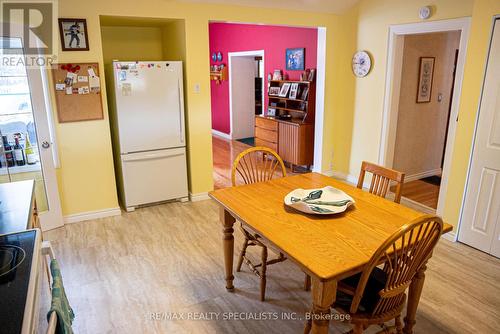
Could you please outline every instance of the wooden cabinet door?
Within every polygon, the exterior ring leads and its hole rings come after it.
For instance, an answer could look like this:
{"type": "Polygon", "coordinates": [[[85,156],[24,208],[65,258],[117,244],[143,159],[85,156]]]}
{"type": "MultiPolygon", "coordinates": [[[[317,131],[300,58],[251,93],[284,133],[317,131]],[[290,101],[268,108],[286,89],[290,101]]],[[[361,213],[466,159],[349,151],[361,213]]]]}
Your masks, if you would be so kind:
{"type": "Polygon", "coordinates": [[[309,124],[297,124],[280,122],[279,127],[279,141],[278,145],[279,149],[279,153],[283,160],[296,165],[311,165],[313,158],[313,127],[309,124]]]}
{"type": "Polygon", "coordinates": [[[289,162],[293,164],[298,164],[298,145],[299,127],[289,123],[280,122],[279,127],[279,133],[280,135],[278,147],[279,147],[279,153],[283,160],[289,162]]]}

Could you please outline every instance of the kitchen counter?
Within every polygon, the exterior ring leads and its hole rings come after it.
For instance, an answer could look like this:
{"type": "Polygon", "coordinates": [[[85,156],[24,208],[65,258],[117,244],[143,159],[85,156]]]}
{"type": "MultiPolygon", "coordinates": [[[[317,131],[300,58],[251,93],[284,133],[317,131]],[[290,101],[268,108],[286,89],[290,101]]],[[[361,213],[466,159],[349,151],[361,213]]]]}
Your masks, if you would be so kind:
{"type": "Polygon", "coordinates": [[[32,220],[34,208],[34,180],[28,180],[26,181],[22,181],[0,184],[0,235],[8,233],[23,231],[32,227],[32,220]]]}

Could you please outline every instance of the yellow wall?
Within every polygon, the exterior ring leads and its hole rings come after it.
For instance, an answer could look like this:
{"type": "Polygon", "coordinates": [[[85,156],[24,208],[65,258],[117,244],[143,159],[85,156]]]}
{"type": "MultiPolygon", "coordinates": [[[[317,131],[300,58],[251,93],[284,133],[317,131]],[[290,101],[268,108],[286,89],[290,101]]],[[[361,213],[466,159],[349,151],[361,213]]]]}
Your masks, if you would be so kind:
{"type": "Polygon", "coordinates": [[[131,60],[163,60],[162,31],[159,27],[102,26],[101,31],[104,63],[108,64],[115,60],[120,60],[124,61],[131,60]]]}
{"type": "MultiPolygon", "coordinates": [[[[356,79],[356,88],[353,131],[352,140],[352,148],[350,160],[350,174],[358,175],[362,160],[378,161],[379,147],[380,143],[385,87],[385,81],[389,26],[393,24],[399,24],[417,22],[421,22],[418,16],[418,9],[422,6],[429,4],[424,0],[362,0],[358,6],[358,26],[357,43],[358,49],[368,50],[371,54],[373,59],[373,68],[369,75],[364,78],[356,79]]],[[[435,13],[430,20],[438,20],[469,16],[472,14],[473,0],[442,0],[434,1],[435,13]]]]}
{"type": "MultiPolygon", "coordinates": [[[[209,75],[208,24],[209,20],[293,25],[300,26],[322,26],[327,28],[327,52],[325,118],[325,136],[323,170],[328,170],[333,165],[335,169],[347,172],[349,150],[344,145],[352,127],[352,112],[353,80],[350,74],[350,56],[354,48],[354,40],[355,14],[339,18],[333,15],[280,10],[280,15],[276,15],[276,10],[235,6],[179,3],[173,1],[151,0],[144,5],[135,1],[104,1],[98,0],[76,1],[59,1],[59,17],[86,17],[88,27],[90,52],[59,52],[59,62],[96,61],[103,67],[99,15],[185,19],[185,31],[177,30],[178,35],[186,34],[185,48],[186,68],[185,72],[188,152],[190,191],[195,194],[209,191],[213,188],[212,169],[209,75]],[[196,94],[193,89],[195,84],[199,84],[202,90],[196,94]],[[332,164],[332,153],[334,148],[340,152],[334,156],[332,164]]],[[[61,166],[58,175],[63,211],[67,214],[104,209],[117,206],[106,98],[106,94],[103,90],[103,104],[105,111],[105,120],[62,124],[56,126],[60,150],[61,166]]]]}
{"type": "MultiPolygon", "coordinates": [[[[388,34],[389,25],[416,22],[421,22],[417,16],[419,7],[428,5],[428,1],[414,0],[401,1],[395,0],[363,0],[357,5],[358,23],[357,45],[359,49],[365,49],[371,51],[375,63],[372,72],[365,78],[356,80],[356,88],[352,145],[349,170],[351,175],[357,175],[362,159],[378,161],[385,81],[388,34]]],[[[445,0],[433,2],[434,12],[431,20],[438,20],[469,16],[472,18],[462,90],[456,134],[444,212],[444,218],[447,222],[456,226],[458,222],[464,189],[474,129],[483,77],[493,15],[500,14],[500,1],[496,0],[445,0]]]]}
{"type": "MultiPolygon", "coordinates": [[[[99,15],[109,15],[183,19],[186,25],[175,33],[181,38],[185,34],[185,48],[182,54],[186,62],[185,73],[188,149],[190,191],[195,194],[212,190],[212,170],[209,79],[208,24],[209,20],[303,26],[322,26],[327,28],[326,88],[323,157],[322,171],[332,170],[357,175],[361,160],[377,161],[381,130],[389,24],[420,22],[417,9],[429,3],[423,0],[363,0],[342,16],[326,14],[279,10],[279,16],[274,9],[188,3],[171,1],[149,0],[146,4],[128,0],[92,0],[82,1],[59,1],[59,17],[82,17],[87,19],[90,43],[90,52],[66,52],[58,54],[60,62],[97,61],[103,66],[99,15]],[[355,80],[350,68],[351,55],[357,49],[370,50],[374,60],[372,72],[365,78],[355,80]],[[201,92],[195,93],[193,89],[195,84],[200,84],[201,92]]],[[[111,208],[117,205],[105,91],[103,92],[106,119],[102,121],[57,124],[57,131],[62,167],[58,172],[64,214],[111,208]]],[[[456,225],[460,208],[485,60],[492,14],[500,12],[500,3],[496,0],[435,0],[432,20],[472,16],[472,28],[469,43],[460,110],[460,121],[458,125],[447,199],[445,209],[445,220],[456,225]]]]}

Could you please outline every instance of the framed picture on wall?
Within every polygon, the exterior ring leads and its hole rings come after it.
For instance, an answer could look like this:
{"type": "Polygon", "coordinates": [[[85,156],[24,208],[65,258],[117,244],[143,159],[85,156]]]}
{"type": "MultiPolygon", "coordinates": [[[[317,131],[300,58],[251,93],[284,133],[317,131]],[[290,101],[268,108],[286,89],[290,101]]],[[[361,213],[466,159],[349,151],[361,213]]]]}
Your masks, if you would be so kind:
{"type": "Polygon", "coordinates": [[[433,73],[434,67],[435,57],[420,57],[420,62],[418,82],[418,87],[416,103],[427,103],[431,101],[432,86],[433,80],[433,73]]]}
{"type": "Polygon", "coordinates": [[[290,48],[286,49],[286,70],[304,70],[305,66],[305,48],[290,48]]]}
{"type": "Polygon", "coordinates": [[[60,37],[63,51],[89,51],[89,46],[86,19],[58,18],[59,25],[60,37]]]}

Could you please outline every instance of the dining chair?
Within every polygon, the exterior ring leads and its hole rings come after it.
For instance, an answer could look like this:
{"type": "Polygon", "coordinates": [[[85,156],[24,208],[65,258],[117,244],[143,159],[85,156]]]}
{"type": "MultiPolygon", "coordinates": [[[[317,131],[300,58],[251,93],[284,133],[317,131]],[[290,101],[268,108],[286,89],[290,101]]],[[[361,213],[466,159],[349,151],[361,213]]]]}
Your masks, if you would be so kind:
{"type": "MultiPolygon", "coordinates": [[[[349,314],[354,334],[362,333],[365,329],[372,325],[380,325],[386,333],[395,329],[397,334],[402,334],[401,314],[406,301],[406,291],[417,273],[427,262],[431,256],[432,252],[442,233],[443,225],[441,218],[430,215],[424,215],[403,226],[385,241],[372,256],[362,272],[338,282],[336,299],[333,308],[340,312],[349,314]],[[385,326],[385,322],[395,319],[395,325],[391,327],[385,326]],[[379,268],[382,263],[384,268],[379,268]]],[[[311,327],[311,321],[306,324],[305,333],[308,333],[311,327]]]]}
{"type": "MultiPolygon", "coordinates": [[[[231,178],[233,187],[242,184],[248,184],[267,181],[272,179],[286,176],[286,169],[282,159],[274,150],[264,147],[259,147],[250,148],[240,153],[235,160],[233,164],[231,178]]],[[[249,266],[253,273],[257,275],[260,279],[260,293],[261,301],[265,301],[266,276],[267,266],[273,264],[285,261],[286,257],[280,252],[277,258],[268,261],[268,247],[263,242],[262,238],[257,234],[252,231],[248,230],[241,224],[239,224],[245,238],[236,269],[239,272],[244,261],[249,266]],[[261,263],[254,265],[246,255],[246,251],[249,246],[258,246],[262,248],[261,253],[261,263]]],[[[306,275],[305,290],[309,290],[310,284],[306,275]]]]}
{"type": "Polygon", "coordinates": [[[369,172],[373,174],[369,190],[369,192],[374,194],[385,198],[390,187],[391,181],[396,182],[396,188],[394,202],[399,203],[401,202],[402,186],[404,181],[405,173],[400,172],[392,169],[386,168],[363,160],[357,186],[360,189],[362,189],[366,172],[369,172]]]}

